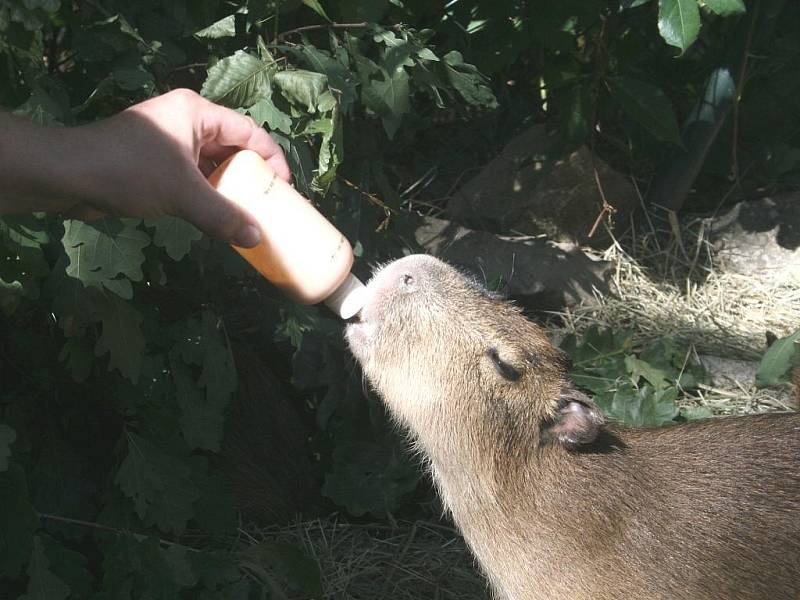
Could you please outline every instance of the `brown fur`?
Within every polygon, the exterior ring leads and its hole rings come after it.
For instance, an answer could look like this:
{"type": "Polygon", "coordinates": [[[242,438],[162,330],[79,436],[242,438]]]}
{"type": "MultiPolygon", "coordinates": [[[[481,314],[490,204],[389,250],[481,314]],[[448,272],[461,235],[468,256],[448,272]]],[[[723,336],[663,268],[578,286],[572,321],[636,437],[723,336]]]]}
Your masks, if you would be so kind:
{"type": "Polygon", "coordinates": [[[442,497],[499,596],[507,600],[611,599],[798,599],[800,588],[800,415],[772,415],[711,420],[639,432],[603,426],[597,407],[566,380],[560,353],[549,344],[542,330],[511,305],[492,296],[447,265],[429,256],[412,256],[392,263],[378,272],[368,286],[370,296],[359,321],[348,326],[347,339],[368,378],[429,461],[442,497]]]}

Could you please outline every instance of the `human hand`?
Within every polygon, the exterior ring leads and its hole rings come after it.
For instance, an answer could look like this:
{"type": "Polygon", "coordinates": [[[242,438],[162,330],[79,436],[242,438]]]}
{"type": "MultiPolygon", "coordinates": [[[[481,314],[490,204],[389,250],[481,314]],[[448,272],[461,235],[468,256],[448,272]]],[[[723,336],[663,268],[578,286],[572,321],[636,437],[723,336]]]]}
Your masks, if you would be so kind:
{"type": "Polygon", "coordinates": [[[281,178],[290,181],[291,175],[282,150],[272,138],[249,117],[210,102],[189,90],[179,89],[138,104],[113,117],[80,128],[82,140],[78,144],[85,149],[73,161],[83,181],[72,205],[65,211],[68,216],[87,219],[108,215],[154,218],[166,215],[174,215],[185,219],[213,237],[244,247],[252,247],[260,241],[260,231],[247,213],[215,190],[206,179],[215,166],[239,149],[250,149],[261,155],[281,178]]]}

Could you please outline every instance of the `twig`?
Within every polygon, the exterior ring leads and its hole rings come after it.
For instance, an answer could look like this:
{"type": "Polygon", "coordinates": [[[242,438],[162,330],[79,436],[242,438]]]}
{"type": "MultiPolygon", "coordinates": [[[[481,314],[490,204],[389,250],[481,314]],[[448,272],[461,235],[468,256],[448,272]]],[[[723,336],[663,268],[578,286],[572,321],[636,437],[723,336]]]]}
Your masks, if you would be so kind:
{"type": "Polygon", "coordinates": [[[740,178],[738,156],[739,114],[739,104],[747,74],[748,58],[760,2],[756,1],[754,4],[743,54],[742,62],[736,87],[735,95],[733,101],[733,115],[731,161],[731,174],[736,183],[737,187],[740,187],[740,178]]]}
{"type": "Polygon", "coordinates": [[[606,214],[610,216],[617,212],[616,208],[607,201],[597,168],[595,147],[598,121],[598,111],[600,87],[600,82],[604,79],[608,66],[608,60],[606,43],[607,27],[607,21],[606,17],[601,17],[601,29],[597,36],[597,42],[596,59],[594,69],[594,80],[592,88],[592,111],[590,141],[590,149],[592,160],[592,165],[595,181],[602,200],[602,207],[589,232],[587,237],[592,238],[606,214]]]}
{"type": "Polygon", "coordinates": [[[196,68],[209,66],[207,62],[195,62],[197,63],[192,63],[176,67],[171,70],[172,73],[185,70],[190,70],[196,68]]]}
{"type": "Polygon", "coordinates": [[[363,190],[357,185],[343,177],[339,176],[339,179],[347,185],[368,199],[369,202],[383,210],[385,218],[378,226],[376,233],[384,230],[388,227],[393,210],[375,195],[363,190]]]}
{"type": "MultiPolygon", "coordinates": [[[[105,531],[119,535],[131,535],[137,537],[145,538],[154,536],[143,533],[139,533],[134,531],[119,529],[94,522],[43,513],[37,513],[38,517],[42,519],[70,524],[105,531]]],[[[157,538],[159,542],[164,545],[181,547],[193,552],[200,552],[200,550],[174,542],[169,541],[161,538],[157,538]]]]}
{"type": "Polygon", "coordinates": [[[599,176],[599,175],[596,165],[594,152],[592,152],[592,156],[593,170],[597,188],[600,194],[602,202],[602,208],[589,232],[587,237],[591,238],[602,221],[603,217],[607,214],[610,216],[616,213],[617,209],[607,201],[599,176]]]}
{"type": "Polygon", "coordinates": [[[365,28],[371,25],[369,22],[337,23],[331,23],[319,24],[303,26],[288,30],[277,35],[275,39],[278,40],[282,40],[289,36],[309,31],[325,29],[337,29],[360,28],[365,28]]]}

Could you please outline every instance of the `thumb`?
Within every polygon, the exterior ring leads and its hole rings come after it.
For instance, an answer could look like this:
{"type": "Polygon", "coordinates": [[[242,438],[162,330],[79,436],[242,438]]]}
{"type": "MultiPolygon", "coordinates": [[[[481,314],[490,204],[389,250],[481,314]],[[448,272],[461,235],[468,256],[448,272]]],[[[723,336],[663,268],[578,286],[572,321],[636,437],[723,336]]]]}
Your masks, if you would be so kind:
{"type": "Polygon", "coordinates": [[[261,231],[252,218],[247,212],[214,189],[199,173],[191,190],[188,189],[180,205],[180,212],[179,216],[190,222],[213,238],[241,247],[248,248],[255,246],[261,241],[261,231]]]}

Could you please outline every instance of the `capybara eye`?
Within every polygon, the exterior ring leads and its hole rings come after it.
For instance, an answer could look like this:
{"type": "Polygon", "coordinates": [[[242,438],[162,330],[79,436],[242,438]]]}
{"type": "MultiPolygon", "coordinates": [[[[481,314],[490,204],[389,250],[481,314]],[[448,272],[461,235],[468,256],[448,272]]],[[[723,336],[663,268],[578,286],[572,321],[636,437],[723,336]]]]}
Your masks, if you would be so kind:
{"type": "Polygon", "coordinates": [[[495,368],[501,376],[509,381],[515,382],[519,380],[521,376],[520,371],[510,364],[501,359],[496,348],[489,348],[486,352],[486,354],[492,362],[495,368]]]}

